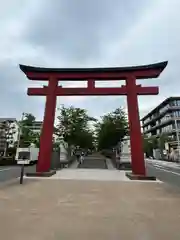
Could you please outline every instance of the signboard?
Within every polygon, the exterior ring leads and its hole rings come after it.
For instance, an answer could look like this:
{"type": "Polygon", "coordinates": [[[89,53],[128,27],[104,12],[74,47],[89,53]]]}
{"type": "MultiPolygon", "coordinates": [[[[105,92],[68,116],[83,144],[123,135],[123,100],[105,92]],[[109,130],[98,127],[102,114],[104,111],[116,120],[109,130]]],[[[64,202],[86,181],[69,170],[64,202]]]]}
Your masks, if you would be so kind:
{"type": "Polygon", "coordinates": [[[169,150],[169,145],[166,141],[165,145],[165,149],[168,150],[169,150]]]}
{"type": "Polygon", "coordinates": [[[163,154],[166,155],[167,154],[167,150],[163,150],[163,154]]]}
{"type": "Polygon", "coordinates": [[[19,160],[18,159],[17,164],[21,165],[25,164],[23,165],[28,165],[29,164],[29,160],[19,160]]]}

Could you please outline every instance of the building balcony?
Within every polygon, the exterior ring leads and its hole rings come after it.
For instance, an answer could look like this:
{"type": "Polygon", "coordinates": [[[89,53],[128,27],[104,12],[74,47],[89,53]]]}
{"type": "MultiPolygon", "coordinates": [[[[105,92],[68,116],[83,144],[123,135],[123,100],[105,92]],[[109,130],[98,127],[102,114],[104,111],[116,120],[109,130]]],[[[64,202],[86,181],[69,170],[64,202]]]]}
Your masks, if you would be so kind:
{"type": "Polygon", "coordinates": [[[157,116],[151,117],[150,117],[149,121],[146,122],[142,124],[142,127],[144,127],[150,124],[151,123],[156,121],[163,117],[167,112],[172,111],[172,112],[176,110],[180,110],[180,106],[169,106],[169,107],[163,110],[163,111],[158,113],[157,116]]]}
{"type": "MultiPolygon", "coordinates": [[[[161,128],[170,124],[170,123],[174,123],[176,119],[177,120],[180,121],[180,117],[176,118],[171,118],[171,117],[167,119],[161,122],[161,123],[154,126],[148,129],[143,131],[144,134],[149,133],[157,129],[161,128]]],[[[172,131],[176,132],[176,129],[173,129],[169,131],[174,132],[172,131]]]]}

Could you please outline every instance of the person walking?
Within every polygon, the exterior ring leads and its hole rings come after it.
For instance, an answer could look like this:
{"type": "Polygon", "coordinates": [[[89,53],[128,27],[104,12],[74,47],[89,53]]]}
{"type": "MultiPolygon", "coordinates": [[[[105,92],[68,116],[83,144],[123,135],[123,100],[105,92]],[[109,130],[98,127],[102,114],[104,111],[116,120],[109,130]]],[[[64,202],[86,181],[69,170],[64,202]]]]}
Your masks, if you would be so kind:
{"type": "Polygon", "coordinates": [[[82,164],[84,160],[84,154],[85,156],[84,152],[82,152],[80,158],[80,164],[82,164]]]}
{"type": "Polygon", "coordinates": [[[75,155],[78,163],[80,163],[80,158],[81,154],[79,150],[76,150],[75,155]]]}

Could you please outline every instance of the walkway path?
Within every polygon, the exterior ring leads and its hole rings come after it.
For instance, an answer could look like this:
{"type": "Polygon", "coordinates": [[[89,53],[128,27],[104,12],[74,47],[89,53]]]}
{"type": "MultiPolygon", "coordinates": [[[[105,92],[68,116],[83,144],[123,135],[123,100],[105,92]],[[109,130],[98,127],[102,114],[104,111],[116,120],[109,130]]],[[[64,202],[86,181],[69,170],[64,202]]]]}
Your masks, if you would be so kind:
{"type": "MultiPolygon", "coordinates": [[[[162,182],[156,181],[131,181],[125,175],[125,171],[121,171],[114,169],[104,169],[105,164],[102,156],[93,155],[86,158],[84,164],[87,168],[71,169],[66,168],[59,170],[56,174],[49,178],[25,178],[24,185],[15,184],[0,188],[0,230],[2,239],[11,240],[32,240],[36,239],[41,240],[49,239],[54,240],[64,239],[69,240],[73,239],[76,240],[82,239],[89,240],[107,240],[111,239],[116,240],[122,239],[133,240],[145,239],[152,240],[167,240],[171,239],[176,240],[180,239],[179,225],[180,219],[180,193],[177,188],[172,188],[162,182]],[[88,168],[92,166],[94,169],[88,168]]],[[[108,167],[110,163],[106,161],[108,167]]]]}
{"type": "MultiPolygon", "coordinates": [[[[0,189],[0,227],[1,239],[12,240],[22,240],[26,239],[31,240],[57,240],[61,239],[72,240],[78,240],[82,239],[87,240],[107,240],[111,239],[116,240],[122,239],[131,240],[138,240],[142,239],[155,240],[167,240],[171,239],[176,240],[180,239],[179,223],[180,221],[180,193],[175,189],[170,188],[163,183],[154,182],[114,181],[90,181],[53,179],[49,179],[25,179],[24,185],[15,184],[6,188],[0,189]]],[[[112,170],[91,169],[91,171],[107,172],[112,170]]],[[[70,171],[90,171],[90,169],[73,169],[70,171]]],[[[65,169],[61,172],[68,170],[69,169],[65,169]]],[[[112,172],[117,172],[113,169],[112,172]]]]}
{"type": "Polygon", "coordinates": [[[107,169],[106,161],[105,157],[104,157],[99,154],[91,154],[93,155],[86,156],[83,162],[83,163],[78,165],[78,168],[82,168],[95,169],[107,169]]]}

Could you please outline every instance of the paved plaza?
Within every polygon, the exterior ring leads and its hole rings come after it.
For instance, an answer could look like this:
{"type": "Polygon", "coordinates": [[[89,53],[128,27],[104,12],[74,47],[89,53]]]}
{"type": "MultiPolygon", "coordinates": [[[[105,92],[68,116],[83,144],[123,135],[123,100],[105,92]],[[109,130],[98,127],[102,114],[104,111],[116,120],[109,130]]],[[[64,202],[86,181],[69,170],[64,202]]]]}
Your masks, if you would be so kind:
{"type": "Polygon", "coordinates": [[[121,172],[121,177],[112,179],[112,172],[116,175],[118,171],[112,169],[108,175],[107,170],[71,169],[65,169],[60,171],[54,176],[48,179],[34,179],[26,178],[23,185],[15,183],[0,188],[0,227],[1,239],[12,240],[57,240],[61,239],[70,240],[78,240],[82,239],[87,240],[101,240],[118,239],[135,240],[146,239],[151,240],[167,239],[180,240],[179,224],[180,220],[180,194],[177,189],[171,187],[161,182],[143,182],[129,181],[125,178],[125,174],[121,172]],[[105,176],[109,176],[109,179],[105,179],[105,176]],[[91,174],[92,178],[88,178],[91,174]]]}

